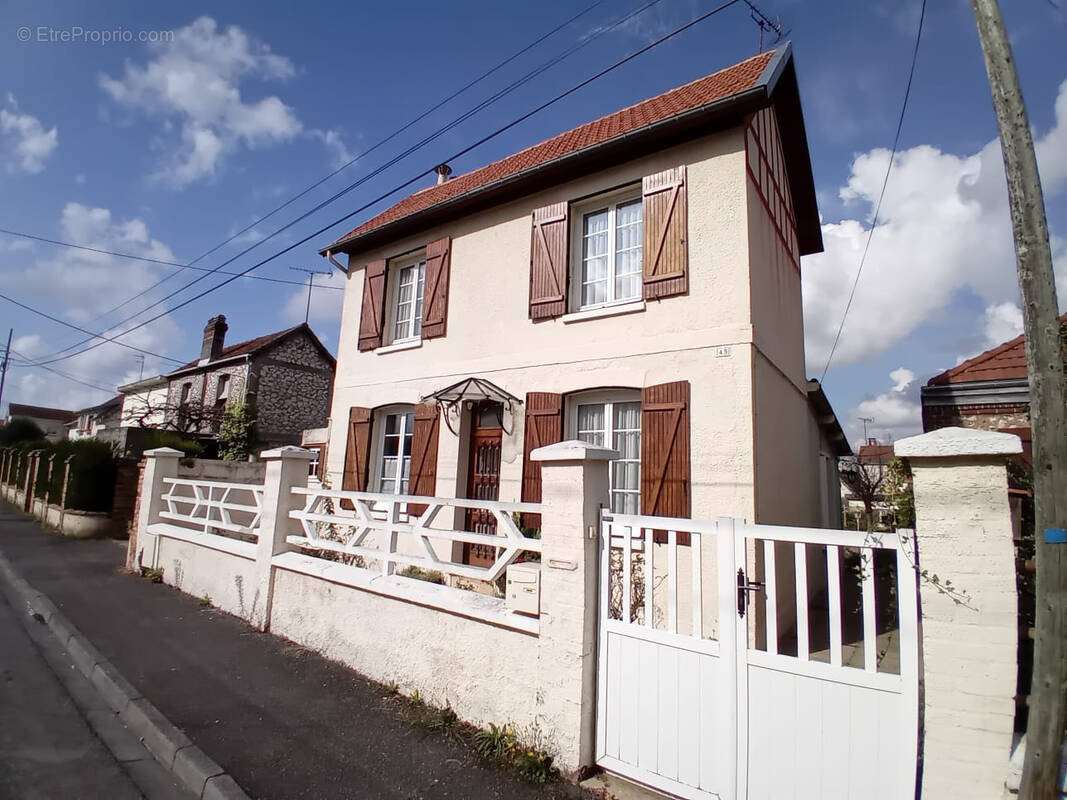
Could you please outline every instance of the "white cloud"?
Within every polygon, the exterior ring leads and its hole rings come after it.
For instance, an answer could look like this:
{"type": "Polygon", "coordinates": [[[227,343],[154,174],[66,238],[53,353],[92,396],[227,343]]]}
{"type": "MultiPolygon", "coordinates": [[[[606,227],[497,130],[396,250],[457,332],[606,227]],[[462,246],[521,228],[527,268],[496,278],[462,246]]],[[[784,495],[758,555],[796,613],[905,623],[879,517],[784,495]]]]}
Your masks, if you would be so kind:
{"type": "MultiPolygon", "coordinates": [[[[336,278],[327,279],[323,276],[316,276],[315,281],[315,288],[312,294],[309,319],[309,324],[322,323],[335,323],[340,320],[344,293],[336,290],[319,288],[324,285],[338,287],[336,278]]],[[[285,317],[295,323],[303,322],[308,300],[306,285],[305,288],[295,290],[286,301],[283,312],[285,317]]]]}
{"type": "Polygon", "coordinates": [[[887,391],[879,395],[866,397],[852,410],[846,428],[855,450],[863,441],[864,428],[862,418],[872,420],[867,424],[868,435],[886,443],[921,432],[921,407],[919,399],[920,384],[912,370],[901,367],[888,374],[894,385],[887,391]]]}
{"type": "Polygon", "coordinates": [[[45,129],[38,118],[26,113],[19,113],[18,106],[13,93],[7,92],[7,108],[0,108],[0,147],[9,171],[19,171],[32,174],[41,172],[44,168],[45,162],[58,146],[58,128],[54,126],[49,130],[45,129]]]}
{"type": "Polygon", "coordinates": [[[985,310],[985,318],[984,331],[986,339],[986,349],[997,346],[1016,337],[1023,332],[1023,320],[1021,308],[1017,304],[1010,302],[1006,302],[989,306],[985,310]]]}
{"type": "Polygon", "coordinates": [[[308,132],[314,137],[321,141],[331,156],[331,166],[336,169],[341,167],[352,161],[356,157],[345,144],[339,132],[333,129],[324,131],[316,129],[308,132]]]}
{"type": "Polygon", "coordinates": [[[243,147],[256,148],[291,140],[303,129],[294,111],[275,95],[249,102],[242,95],[240,84],[247,79],[287,79],[296,72],[291,60],[273,53],[268,45],[253,38],[236,25],[221,31],[211,17],[201,17],[175,33],[172,41],[151,46],[152,59],[142,66],[127,62],[121,78],[100,75],[99,86],[120,105],[162,118],[165,134],[176,122],[180,127],[180,138],[156,176],[179,188],[214,175],[225,157],[243,147]]]}
{"type": "MultiPolygon", "coordinates": [[[[100,330],[112,322],[109,317],[97,322],[94,317],[147,288],[171,268],[78,250],[62,250],[43,258],[29,251],[10,258],[13,268],[0,272],[0,285],[50,312],[90,330],[100,330]]],[[[69,202],[64,208],[58,224],[60,238],[86,246],[121,251],[164,260],[176,260],[169,246],[153,237],[147,225],[140,219],[116,220],[109,210],[69,202]]],[[[16,366],[13,371],[10,400],[76,409],[105,400],[110,393],[85,387],[47,371],[16,366]]],[[[137,378],[141,367],[134,352],[117,344],[107,343],[81,354],[48,366],[98,386],[113,387],[137,378]]],[[[48,326],[41,332],[23,336],[13,343],[13,350],[30,359],[43,359],[87,337],[76,332],[48,326]]],[[[168,355],[182,340],[181,331],[170,318],[164,318],[121,338],[128,345],[168,355]]],[[[147,355],[143,374],[153,374],[169,367],[159,359],[147,355]]],[[[155,298],[151,292],[137,302],[145,305],[155,298]]],[[[117,312],[126,316],[139,306],[132,306],[117,312]]]]}
{"type": "MultiPolygon", "coordinates": [[[[898,153],[865,266],[835,357],[834,367],[861,361],[883,353],[922,324],[936,319],[960,292],[971,292],[1003,316],[1003,305],[1018,303],[1018,291],[1005,181],[999,142],[992,141],[975,154],[961,157],[924,144],[898,153]]],[[[838,191],[842,200],[857,205],[867,215],[865,219],[848,219],[822,225],[825,252],[804,259],[804,300],[808,362],[818,369],[824,364],[841,318],[870,227],[870,217],[884,178],[890,151],[879,149],[855,157],[848,183],[838,191]]],[[[1046,198],[1067,189],[1067,80],[1057,93],[1055,126],[1036,142],[1046,198]]],[[[1063,239],[1052,237],[1061,297],[1067,298],[1067,249],[1063,239]]],[[[1003,327],[993,331],[987,318],[986,336],[999,335],[1003,327]]]]}

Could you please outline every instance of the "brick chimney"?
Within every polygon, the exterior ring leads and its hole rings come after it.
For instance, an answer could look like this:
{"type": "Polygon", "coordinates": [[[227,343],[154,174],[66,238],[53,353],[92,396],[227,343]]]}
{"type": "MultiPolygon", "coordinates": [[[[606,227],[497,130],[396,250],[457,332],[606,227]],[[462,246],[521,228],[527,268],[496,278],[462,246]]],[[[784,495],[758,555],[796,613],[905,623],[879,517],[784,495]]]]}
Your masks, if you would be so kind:
{"type": "Polygon", "coordinates": [[[204,330],[200,363],[205,363],[218,357],[224,346],[225,336],[228,329],[225,316],[219,315],[210,319],[204,330]]]}

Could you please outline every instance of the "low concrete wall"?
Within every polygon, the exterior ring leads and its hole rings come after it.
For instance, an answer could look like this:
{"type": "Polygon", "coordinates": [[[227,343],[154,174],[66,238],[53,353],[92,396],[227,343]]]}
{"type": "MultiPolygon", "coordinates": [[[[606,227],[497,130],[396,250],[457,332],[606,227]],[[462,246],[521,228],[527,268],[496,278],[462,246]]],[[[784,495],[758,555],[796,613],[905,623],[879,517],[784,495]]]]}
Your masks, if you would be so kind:
{"type": "Polygon", "coordinates": [[[184,478],[214,480],[238,483],[252,483],[263,484],[266,465],[262,462],[244,462],[204,459],[194,459],[190,461],[183,460],[179,463],[177,477],[184,478]]]}
{"type": "Polygon", "coordinates": [[[276,569],[270,630],[337,660],[382,683],[394,681],[406,695],[415,690],[433,706],[451,706],[461,718],[480,726],[513,722],[521,727],[536,724],[538,709],[538,637],[445,612],[282,569],[276,569]]]}
{"type": "MultiPolygon", "coordinates": [[[[49,503],[46,507],[43,498],[34,498],[31,516],[56,529],[64,536],[81,539],[106,537],[112,535],[113,527],[111,516],[106,512],[93,512],[68,509],[64,511],[59,505],[49,503]]],[[[2,496],[22,509],[25,505],[25,492],[4,485],[2,496]]]]}
{"type": "Polygon", "coordinates": [[[163,569],[163,582],[196,597],[209,598],[212,605],[246,620],[250,619],[256,608],[266,601],[257,595],[256,564],[252,559],[160,535],[156,567],[163,569]]]}

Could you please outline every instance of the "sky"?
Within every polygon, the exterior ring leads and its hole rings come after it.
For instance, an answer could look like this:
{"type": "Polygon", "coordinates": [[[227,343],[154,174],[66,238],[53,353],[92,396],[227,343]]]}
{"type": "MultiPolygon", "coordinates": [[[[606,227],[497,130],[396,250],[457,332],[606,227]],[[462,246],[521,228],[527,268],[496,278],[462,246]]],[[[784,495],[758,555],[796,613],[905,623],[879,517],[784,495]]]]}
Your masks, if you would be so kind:
{"type": "MultiPolygon", "coordinates": [[[[4,400],[78,409],[106,400],[117,385],[168,370],[197,356],[207,319],[225,313],[232,343],[303,321],[308,276],[297,269],[327,270],[317,250],[405,194],[432,182],[432,175],[360,212],[360,208],[447,159],[457,174],[746,58],[759,50],[759,31],[740,2],[608,74],[460,158],[451,157],[469,144],[715,5],[705,0],[547,0],[532,5],[470,0],[392,4],[344,3],[158,4],[61,0],[47,6],[14,0],[0,7],[0,228],[161,261],[239,272],[326,228],[250,274],[275,281],[241,278],[180,308],[175,307],[230,277],[72,249],[0,233],[0,293],[78,327],[114,337],[152,355],[105,342],[87,350],[86,335],[0,300],[0,335],[15,329],[4,400]],[[382,145],[384,139],[561,24],[557,31],[382,145]],[[564,53],[566,57],[444,132],[441,128],[564,53]],[[259,223],[263,217],[358,155],[356,162],[259,223]]],[[[967,0],[930,2],[899,148],[861,279],[823,386],[853,443],[863,438],[862,417],[872,418],[869,434],[886,441],[919,432],[919,388],[928,378],[1022,331],[1003,168],[984,64],[967,0]]],[[[889,159],[919,19],[920,2],[835,3],[763,0],[761,10],[779,19],[794,48],[826,251],[802,259],[808,375],[822,376],[855,277],[889,159]]],[[[1053,0],[1020,0],[1002,4],[1034,133],[1049,219],[1061,307],[1067,292],[1067,11],[1053,0]]],[[[317,277],[309,320],[325,345],[337,353],[342,279],[317,277]]]]}

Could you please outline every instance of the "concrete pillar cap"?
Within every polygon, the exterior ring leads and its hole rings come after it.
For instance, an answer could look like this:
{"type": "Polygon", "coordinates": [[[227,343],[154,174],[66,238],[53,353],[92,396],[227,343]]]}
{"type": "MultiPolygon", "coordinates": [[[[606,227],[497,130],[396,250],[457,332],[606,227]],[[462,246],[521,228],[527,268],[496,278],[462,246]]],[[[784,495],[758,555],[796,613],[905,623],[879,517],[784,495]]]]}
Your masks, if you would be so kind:
{"type": "Polygon", "coordinates": [[[592,461],[607,461],[619,459],[619,452],[613,449],[576,440],[569,440],[538,448],[532,451],[530,457],[532,461],[541,462],[569,462],[592,461]]]}
{"type": "Polygon", "coordinates": [[[259,456],[260,460],[294,459],[298,459],[310,461],[316,457],[316,452],[296,446],[289,445],[261,452],[259,456]]]}
{"type": "Polygon", "coordinates": [[[1008,455],[1023,453],[1021,439],[1013,434],[958,427],[947,427],[927,433],[898,440],[894,446],[896,456],[927,458],[991,455],[1008,455]]]}
{"type": "Polygon", "coordinates": [[[184,457],[185,454],[181,451],[170,447],[160,447],[144,451],[143,455],[146,457],[157,458],[177,458],[184,457]]]}

